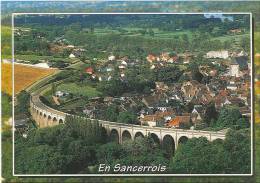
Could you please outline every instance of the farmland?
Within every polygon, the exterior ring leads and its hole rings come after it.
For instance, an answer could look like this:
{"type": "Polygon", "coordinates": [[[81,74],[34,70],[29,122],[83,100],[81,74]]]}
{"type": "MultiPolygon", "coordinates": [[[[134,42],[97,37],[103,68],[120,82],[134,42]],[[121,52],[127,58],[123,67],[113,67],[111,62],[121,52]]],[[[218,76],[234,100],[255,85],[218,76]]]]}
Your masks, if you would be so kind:
{"type": "MultiPolygon", "coordinates": [[[[27,66],[21,65],[15,65],[14,70],[15,86],[14,90],[15,94],[19,93],[22,90],[26,88],[37,81],[49,75],[54,73],[56,71],[53,69],[45,69],[27,66]]],[[[10,64],[4,63],[6,64],[2,64],[2,91],[9,94],[10,96],[12,93],[12,65],[10,64]]]]}

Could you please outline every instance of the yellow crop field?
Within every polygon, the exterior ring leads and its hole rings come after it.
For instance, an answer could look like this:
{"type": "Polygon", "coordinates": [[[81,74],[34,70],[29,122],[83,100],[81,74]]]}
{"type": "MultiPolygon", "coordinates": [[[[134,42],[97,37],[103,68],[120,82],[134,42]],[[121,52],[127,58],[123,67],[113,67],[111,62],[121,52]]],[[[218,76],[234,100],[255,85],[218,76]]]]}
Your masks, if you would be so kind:
{"type": "MultiPolygon", "coordinates": [[[[14,90],[15,94],[26,88],[32,84],[45,77],[55,72],[55,69],[51,69],[39,68],[28,66],[17,64],[15,64],[14,69],[14,90]]],[[[12,64],[6,63],[2,63],[2,91],[8,93],[10,96],[12,93],[12,64]]]]}

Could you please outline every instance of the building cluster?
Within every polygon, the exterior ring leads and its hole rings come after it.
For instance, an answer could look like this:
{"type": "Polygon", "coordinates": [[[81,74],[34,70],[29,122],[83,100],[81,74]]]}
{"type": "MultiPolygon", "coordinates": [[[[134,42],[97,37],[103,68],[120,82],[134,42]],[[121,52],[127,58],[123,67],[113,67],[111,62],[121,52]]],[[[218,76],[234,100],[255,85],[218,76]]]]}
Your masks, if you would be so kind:
{"type": "MultiPolygon", "coordinates": [[[[230,105],[238,107],[243,116],[250,118],[251,113],[250,102],[250,78],[251,78],[249,57],[244,53],[230,53],[227,51],[211,51],[206,54],[208,61],[214,64],[222,63],[225,67],[225,71],[219,71],[210,65],[200,65],[199,70],[204,77],[210,77],[209,81],[202,83],[192,79],[190,72],[183,72],[190,78],[180,83],[172,83],[156,82],[155,87],[150,94],[141,94],[125,93],[123,96],[117,97],[96,98],[84,107],[83,113],[91,117],[98,117],[100,113],[112,105],[118,106],[120,111],[134,111],[138,117],[138,122],[140,125],[157,126],[164,126],[170,128],[190,128],[205,126],[205,117],[207,108],[212,104],[218,113],[225,105],[230,105]]],[[[124,70],[131,66],[141,64],[139,61],[131,61],[126,58],[116,60],[115,56],[109,56],[106,64],[95,69],[102,73],[111,73],[116,70],[119,70],[119,77],[123,78],[124,70]]],[[[167,62],[167,58],[163,53],[157,61],[159,57],[147,56],[147,60],[151,65],[155,62],[167,62]]],[[[85,71],[93,77],[97,76],[93,68],[89,67],[85,71]]],[[[111,79],[111,75],[103,75],[98,80],[111,79]]],[[[185,56],[181,55],[183,58],[187,57],[187,53],[185,56]]]]}

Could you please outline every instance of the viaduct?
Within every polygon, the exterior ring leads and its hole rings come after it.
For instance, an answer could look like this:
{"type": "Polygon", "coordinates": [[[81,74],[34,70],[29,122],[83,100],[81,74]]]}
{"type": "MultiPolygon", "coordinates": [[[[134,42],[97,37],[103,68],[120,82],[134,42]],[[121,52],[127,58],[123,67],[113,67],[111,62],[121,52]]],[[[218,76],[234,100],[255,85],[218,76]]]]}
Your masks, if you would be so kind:
{"type": "MultiPolygon", "coordinates": [[[[208,131],[176,129],[172,129],[161,127],[154,127],[135,125],[119,123],[100,120],[94,119],[88,119],[90,120],[94,120],[99,122],[105,129],[109,137],[116,139],[117,142],[120,143],[127,139],[131,139],[133,140],[137,137],[141,136],[142,137],[147,136],[149,133],[155,142],[162,144],[166,138],[167,139],[170,140],[173,145],[173,149],[177,149],[178,145],[179,144],[184,142],[188,139],[194,137],[206,137],[210,141],[218,139],[224,140],[226,132],[224,131],[212,132],[214,131],[208,131]]],[[[40,128],[44,127],[53,126],[65,123],[65,117],[70,114],[59,111],[49,107],[42,103],[38,95],[33,95],[32,93],[30,101],[30,109],[32,117],[40,128]]]]}

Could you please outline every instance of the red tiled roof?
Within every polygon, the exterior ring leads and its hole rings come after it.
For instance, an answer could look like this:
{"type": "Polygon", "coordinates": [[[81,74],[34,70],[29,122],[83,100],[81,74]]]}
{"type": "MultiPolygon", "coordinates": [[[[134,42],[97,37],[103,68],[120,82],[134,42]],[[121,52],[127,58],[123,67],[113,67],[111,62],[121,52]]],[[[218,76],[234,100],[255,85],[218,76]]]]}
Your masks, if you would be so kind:
{"type": "Polygon", "coordinates": [[[85,69],[85,72],[89,74],[92,74],[93,72],[93,68],[89,67],[85,69]]]}
{"type": "Polygon", "coordinates": [[[182,123],[189,123],[190,121],[190,116],[176,116],[175,118],[170,121],[167,125],[169,127],[175,126],[176,127],[180,127],[178,126],[182,123]]]}

